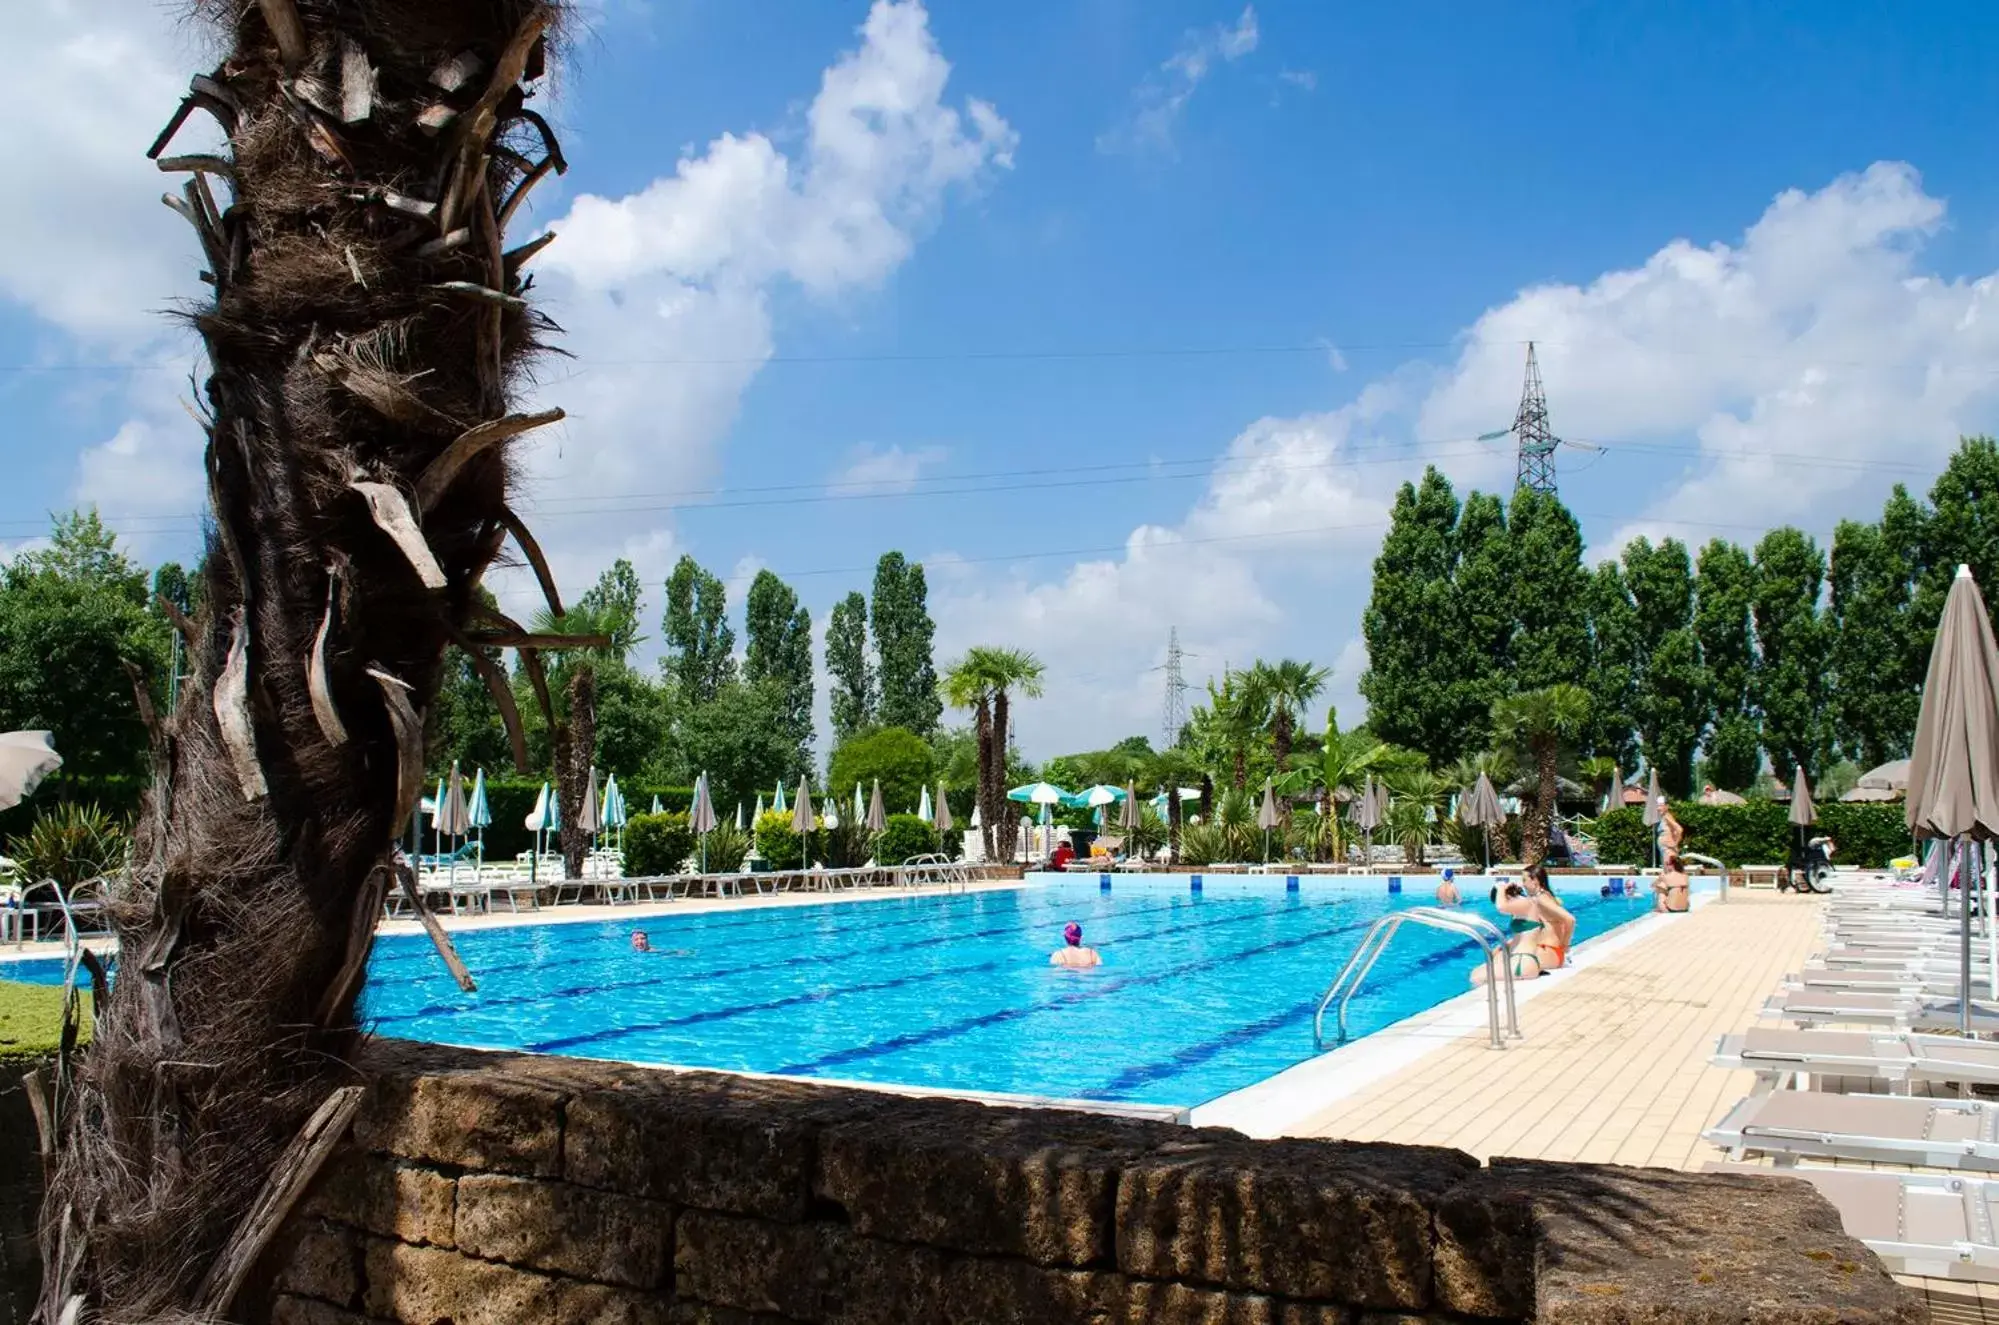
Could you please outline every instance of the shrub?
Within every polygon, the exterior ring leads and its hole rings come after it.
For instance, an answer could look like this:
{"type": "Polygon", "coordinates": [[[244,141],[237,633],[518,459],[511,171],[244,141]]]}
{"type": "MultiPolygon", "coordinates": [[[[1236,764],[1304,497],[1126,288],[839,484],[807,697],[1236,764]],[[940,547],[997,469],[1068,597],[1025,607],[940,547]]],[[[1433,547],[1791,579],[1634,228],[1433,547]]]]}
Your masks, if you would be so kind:
{"type": "Polygon", "coordinates": [[[1162,815],[1148,804],[1141,806],[1139,825],[1134,829],[1114,829],[1126,835],[1126,853],[1133,856],[1150,856],[1166,843],[1169,827],[1162,815]]]}
{"type": "Polygon", "coordinates": [[[636,877],[662,876],[681,873],[697,848],[697,836],[686,813],[665,812],[658,815],[642,814],[630,819],[624,831],[624,851],[626,874],[636,877]]]}
{"type": "Polygon", "coordinates": [[[801,869],[803,857],[803,845],[800,836],[792,826],[790,812],[767,811],[755,823],[755,835],[757,850],[770,869],[783,871],[801,869]]]}
{"type": "Polygon", "coordinates": [[[918,856],[937,853],[939,849],[937,834],[933,826],[914,814],[889,815],[884,831],[880,834],[876,844],[876,861],[882,865],[898,865],[918,856]]]}
{"type": "Polygon", "coordinates": [[[827,783],[831,793],[843,792],[850,798],[857,783],[866,795],[878,779],[887,810],[915,809],[925,788],[931,785],[936,775],[936,757],[929,744],[916,734],[901,727],[884,727],[856,734],[835,748],[830,758],[827,783]]]}
{"type": "Polygon", "coordinates": [[[62,803],[42,810],[27,833],[12,839],[7,850],[18,865],[24,886],[49,879],[59,882],[65,893],[79,883],[121,871],[127,863],[130,842],[124,825],[96,805],[62,803]]]}
{"type": "Polygon", "coordinates": [[[872,845],[871,837],[864,823],[856,823],[844,818],[837,828],[821,830],[818,839],[818,851],[828,868],[850,868],[864,865],[870,856],[872,845]]]}
{"type": "Polygon", "coordinates": [[[750,846],[750,837],[748,833],[735,827],[731,821],[720,824],[706,836],[706,867],[709,872],[721,873],[734,872],[740,868],[750,846]]]}
{"type": "Polygon", "coordinates": [[[1180,839],[1180,857],[1182,865],[1205,866],[1225,858],[1228,845],[1224,831],[1219,825],[1211,822],[1183,824],[1180,839]]]}

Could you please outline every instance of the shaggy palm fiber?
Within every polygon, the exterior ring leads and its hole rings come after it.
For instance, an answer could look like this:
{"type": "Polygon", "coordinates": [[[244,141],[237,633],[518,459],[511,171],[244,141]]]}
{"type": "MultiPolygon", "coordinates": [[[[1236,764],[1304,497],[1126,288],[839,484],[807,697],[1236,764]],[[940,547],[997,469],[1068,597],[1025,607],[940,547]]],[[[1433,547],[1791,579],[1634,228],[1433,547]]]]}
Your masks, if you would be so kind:
{"type": "Polygon", "coordinates": [[[207,459],[213,514],[202,619],[185,625],[193,671],[176,712],[156,728],[156,781],[112,920],[122,949],[116,984],[96,1002],[95,1038],[36,1096],[49,1118],[41,1323],[224,1320],[268,1236],[319,1160],[301,1138],[337,1137],[355,1043],[354,1002],[400,831],[419,798],[423,717],[436,694],[446,644],[554,646],[480,607],[476,587],[511,531],[561,612],[533,541],[507,508],[508,440],[559,416],[508,413],[547,322],[528,306],[522,268],[540,243],[507,252],[502,237],[521,195],[563,159],[529,100],[560,6],[537,0],[200,0],[194,12],[218,30],[228,57],[194,86],[154,148],[176,208],[200,233],[213,300],[190,314],[208,346],[207,459]],[[221,122],[228,156],[173,156],[173,140],[195,114],[221,122]]]}

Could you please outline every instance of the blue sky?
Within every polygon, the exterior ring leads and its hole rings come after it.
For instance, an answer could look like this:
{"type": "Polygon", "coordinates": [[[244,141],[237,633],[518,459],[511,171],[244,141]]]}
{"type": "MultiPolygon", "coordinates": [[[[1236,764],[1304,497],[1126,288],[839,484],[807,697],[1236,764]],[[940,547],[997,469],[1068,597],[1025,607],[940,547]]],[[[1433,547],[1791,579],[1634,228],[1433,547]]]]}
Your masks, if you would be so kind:
{"type": "MultiPolygon", "coordinates": [[[[573,589],[624,554],[654,583],[684,550],[742,586],[759,565],[790,576],[819,620],[889,546],[927,561],[944,653],[983,641],[1023,645],[1048,661],[1050,694],[1021,713],[1019,736],[1034,756],[1157,731],[1165,634],[1180,629],[1193,678],[1260,654],[1309,657],[1336,669],[1332,697],[1352,720],[1369,565],[1395,485],[1436,461],[1464,485],[1510,486],[1511,453],[1470,439],[1511,422],[1526,340],[1538,340],[1556,431],[1601,446],[1562,453],[1562,487],[1598,556],[1637,533],[1743,540],[1786,520],[1822,534],[1842,515],[1873,513],[1892,481],[1924,486],[1960,431],[1992,430],[1999,407],[1999,193],[1989,166],[1999,14],[1990,5],[1254,5],[1113,2],[1016,6],[600,0],[551,93],[573,168],[529,223],[557,229],[540,283],[577,359],[551,364],[539,394],[572,414],[529,454],[524,503],[573,589]]],[[[0,135],[43,174],[41,205],[0,220],[1,552],[39,533],[50,510],[91,501],[150,559],[193,551],[200,443],[182,407],[192,348],[151,311],[196,294],[192,248],[141,153],[203,54],[153,0],[24,0],[12,34],[50,93],[0,135]]]]}

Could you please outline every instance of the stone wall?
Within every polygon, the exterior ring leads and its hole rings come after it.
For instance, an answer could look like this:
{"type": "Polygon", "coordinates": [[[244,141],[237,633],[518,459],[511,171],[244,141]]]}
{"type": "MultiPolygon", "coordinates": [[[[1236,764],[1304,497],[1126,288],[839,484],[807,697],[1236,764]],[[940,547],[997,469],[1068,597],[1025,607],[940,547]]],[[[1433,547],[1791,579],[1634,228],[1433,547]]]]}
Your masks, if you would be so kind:
{"type": "Polygon", "coordinates": [[[1067,1112],[1001,1108],[692,1073],[381,1042],[366,1057],[374,1088],[352,1136],[285,1229],[242,1316],[294,1325],[564,1323],[990,1322],[1197,1325],[1351,1325],[1450,1320],[1573,1322],[1918,1321],[1921,1301],[1896,1286],[1804,1184],[1644,1170],[1502,1162],[1485,1169],[1458,1151],[1312,1141],[1252,1141],[1232,1132],[1067,1112]]]}

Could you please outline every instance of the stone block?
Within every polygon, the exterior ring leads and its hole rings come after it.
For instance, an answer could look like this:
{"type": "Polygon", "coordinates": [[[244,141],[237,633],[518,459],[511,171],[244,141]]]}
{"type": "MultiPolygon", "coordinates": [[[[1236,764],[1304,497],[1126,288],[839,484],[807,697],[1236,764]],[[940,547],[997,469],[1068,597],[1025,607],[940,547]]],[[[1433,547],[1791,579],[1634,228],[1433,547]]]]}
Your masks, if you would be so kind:
{"type": "Polygon", "coordinates": [[[300,1206],[302,1213],[350,1224],[372,1234],[407,1242],[452,1247],[456,1183],[447,1173],[346,1147],[333,1157],[300,1206]]]}
{"type": "Polygon", "coordinates": [[[822,1229],[815,1225],[789,1224],[701,1211],[682,1211],[676,1223],[674,1267],[676,1297],[680,1299],[749,1312],[772,1313],[804,1321],[820,1320],[824,1296],[832,1277],[822,1229]]]}
{"type": "Polygon", "coordinates": [[[1118,1118],[1044,1110],[1003,1109],[954,1100],[892,1100],[827,1128],[819,1139],[814,1194],[843,1208],[857,1233],[981,1254],[1024,1257],[1041,1265],[1080,1266],[1107,1262],[1113,1254],[1116,1189],[1119,1169],[1177,1130],[1118,1118]]]}
{"type": "Polygon", "coordinates": [[[361,1284],[360,1247],[358,1238],[352,1230],[315,1220],[294,1218],[283,1226],[267,1252],[263,1264],[276,1267],[270,1284],[274,1292],[312,1298],[343,1308],[354,1306],[359,1299],[361,1284]]]}
{"type": "Polygon", "coordinates": [[[554,1177],[560,1166],[563,1094],[538,1084],[526,1084],[507,1075],[502,1058],[491,1065],[459,1065],[415,1073],[379,1075],[354,1124],[354,1136],[363,1149],[417,1161],[469,1169],[554,1177]]]}
{"type": "Polygon", "coordinates": [[[1348,1308],[1287,1303],[1265,1296],[1146,1281],[1127,1281],[1109,1319],[1115,1325],[1350,1325],[1353,1316],[1348,1308]]]}
{"type": "Polygon", "coordinates": [[[825,1109],[837,1111],[850,1092],[804,1093],[788,1085],[719,1075],[656,1073],[654,1079],[623,1082],[618,1090],[579,1093],[567,1106],[563,1177],[572,1183],[716,1211],[790,1221],[803,1219],[809,1199],[814,1137],[825,1109]]]}
{"type": "Polygon", "coordinates": [[[1530,1317],[1534,1311],[1536,1243],[1531,1192],[1500,1174],[1481,1172],[1444,1195],[1436,1207],[1433,1280],[1437,1306],[1469,1316],[1514,1319],[1530,1317]]]}
{"type": "Polygon", "coordinates": [[[455,1245],[471,1255],[609,1284],[644,1289],[665,1282],[672,1256],[672,1213],[669,1207],[641,1199],[554,1182],[492,1174],[467,1174],[458,1180],[455,1228],[455,1245]]]}
{"type": "Polygon", "coordinates": [[[1726,1325],[1752,1320],[1767,1325],[1844,1321],[1860,1325],[1914,1325],[1928,1316],[1922,1296],[1895,1283],[1870,1252],[1845,1234],[1835,1210],[1804,1182],[1755,1176],[1495,1160],[1493,1176],[1532,1196],[1537,1247],[1535,1320],[1542,1325],[1726,1325]]]}
{"type": "Polygon", "coordinates": [[[733,1308],[721,1307],[697,1302],[677,1301],[668,1308],[666,1319],[669,1325],[794,1325],[788,1318],[772,1314],[741,1311],[733,1308]]]}
{"type": "Polygon", "coordinates": [[[556,1279],[526,1270],[467,1257],[449,1250],[371,1239],[365,1251],[364,1313],[408,1325],[509,1325],[557,1319],[565,1285],[556,1279]]]}
{"type": "Polygon", "coordinates": [[[641,1293],[597,1284],[563,1283],[558,1302],[554,1325],[668,1325],[673,1318],[669,1311],[669,1296],[664,1293],[641,1293]]]}
{"type": "Polygon", "coordinates": [[[351,1310],[306,1297],[283,1295],[273,1301],[267,1318],[270,1325],[380,1325],[376,1321],[351,1310]]]}
{"type": "Polygon", "coordinates": [[[1122,1172],[1117,1199],[1117,1265],[1131,1276],[1209,1285],[1308,1301],[1400,1310],[1427,1308],[1431,1297],[1433,1212],[1440,1198],[1478,1169],[1476,1161],[1454,1150],[1306,1140],[1253,1141],[1233,1133],[1212,1130],[1187,1133],[1185,1141],[1161,1144],[1122,1172]]]}

